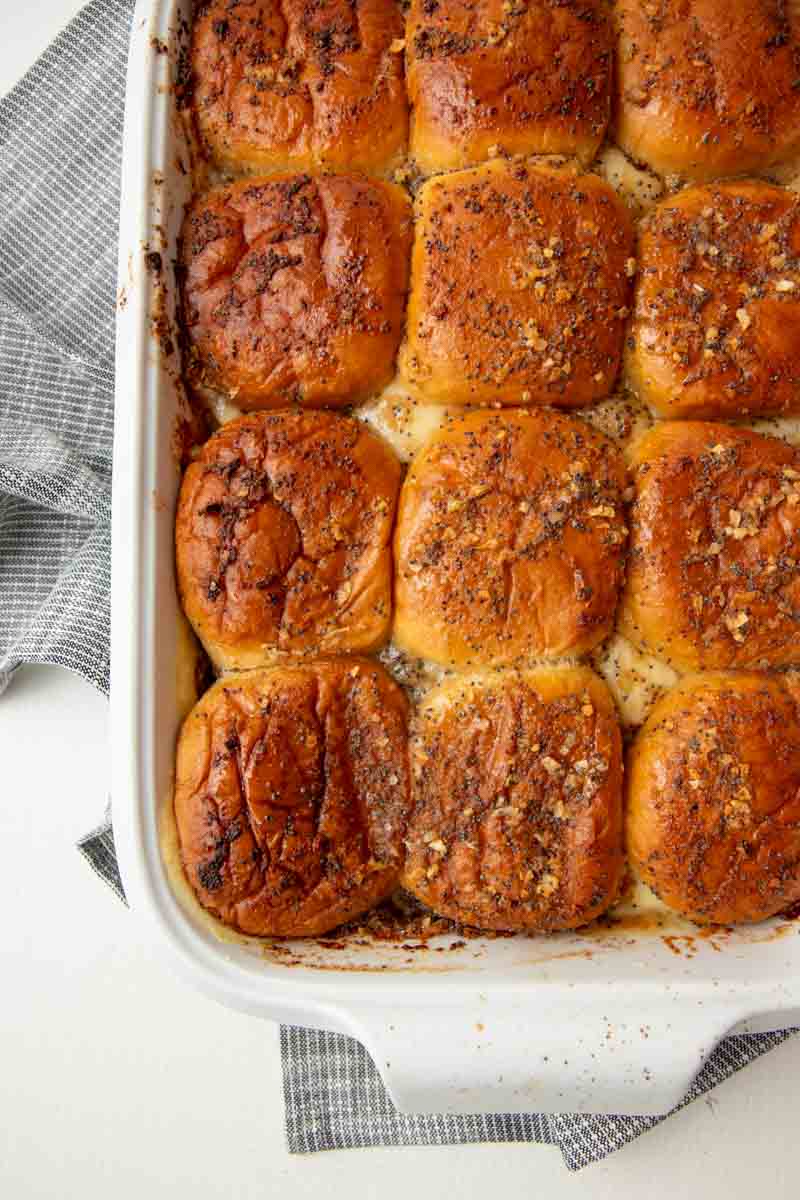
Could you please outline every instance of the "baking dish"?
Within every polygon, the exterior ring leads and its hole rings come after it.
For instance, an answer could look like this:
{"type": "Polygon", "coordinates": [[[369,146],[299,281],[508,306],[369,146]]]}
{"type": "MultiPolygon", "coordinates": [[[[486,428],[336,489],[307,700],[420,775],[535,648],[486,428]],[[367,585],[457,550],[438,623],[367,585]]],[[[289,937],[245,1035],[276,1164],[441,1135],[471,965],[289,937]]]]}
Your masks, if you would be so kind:
{"type": "Polygon", "coordinates": [[[191,187],[191,157],[171,87],[190,20],[190,0],[139,0],[134,17],[128,79],[120,229],[112,584],[112,759],[115,835],[127,896],[138,918],[149,922],[155,948],[195,986],[224,1003],[254,1016],[348,1033],[367,1045],[398,1109],[411,1112],[567,1111],[657,1114],[676,1104],[718,1039],[731,1029],[778,1029],[800,1021],[800,925],[784,919],[733,932],[701,932],[678,924],[655,931],[644,917],[590,931],[540,938],[433,939],[423,951],[392,943],[322,942],[272,944],[220,936],[183,889],[168,848],[175,735],[187,702],[185,635],[175,593],[172,540],[174,503],[179,479],[174,442],[184,411],[176,343],[170,332],[175,303],[172,264],[178,227],[191,187]]]}

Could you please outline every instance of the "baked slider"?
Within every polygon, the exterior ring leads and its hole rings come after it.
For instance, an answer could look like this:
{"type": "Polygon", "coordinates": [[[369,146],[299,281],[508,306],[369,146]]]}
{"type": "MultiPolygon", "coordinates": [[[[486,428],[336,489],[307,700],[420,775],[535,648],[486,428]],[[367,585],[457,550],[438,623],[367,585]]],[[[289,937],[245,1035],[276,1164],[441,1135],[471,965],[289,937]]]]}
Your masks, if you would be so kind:
{"type": "Polygon", "coordinates": [[[628,383],[659,417],[735,417],[749,414],[800,413],[800,195],[755,179],[688,188],[657,205],[640,226],[638,275],[625,364],[628,383]]]}
{"type": "Polygon", "coordinates": [[[592,920],[615,900],[622,873],[621,739],[613,703],[605,686],[588,668],[556,669],[456,677],[427,695],[412,725],[410,758],[412,766],[412,810],[407,837],[407,856],[402,883],[435,912],[463,923],[485,929],[534,932],[574,928],[592,920]]]}
{"type": "Polygon", "coordinates": [[[412,462],[401,492],[395,536],[395,641],[404,651],[455,667],[507,665],[540,657],[585,653],[611,632],[622,577],[626,536],[623,500],[627,479],[621,455],[608,439],[577,419],[547,410],[464,411],[448,418],[412,462]]]}
{"type": "Polygon", "coordinates": [[[406,44],[408,88],[412,106],[411,152],[424,173],[461,167],[485,160],[498,149],[510,154],[567,154],[591,162],[604,136],[610,110],[611,31],[601,0],[478,0],[467,5],[459,0],[410,0],[406,44]]]}
{"type": "Polygon", "coordinates": [[[800,11],[795,3],[773,0],[613,0],[613,14],[617,38],[614,137],[629,155],[663,174],[676,173],[688,179],[701,180],[758,170],[791,157],[800,147],[800,92],[797,85],[800,56],[800,11]]]}
{"type": "Polygon", "coordinates": [[[636,495],[630,514],[630,546],[620,620],[621,631],[635,643],[678,668],[693,670],[725,667],[780,666],[800,662],[800,451],[780,440],[726,425],[698,422],[662,422],[635,444],[631,455],[636,495]]]}
{"type": "Polygon", "coordinates": [[[408,128],[408,109],[403,74],[403,14],[397,0],[327,0],[314,4],[299,0],[203,0],[195,16],[192,41],[192,98],[195,123],[209,156],[220,165],[240,171],[301,170],[349,170],[380,174],[392,166],[405,152],[408,128]]]}
{"type": "Polygon", "coordinates": [[[391,450],[359,421],[329,412],[279,412],[247,415],[223,426],[203,447],[183,478],[176,519],[176,556],[179,592],[184,610],[216,668],[260,667],[283,653],[369,652],[387,640],[391,619],[391,540],[401,468],[391,450]]]}
{"type": "Polygon", "coordinates": [[[409,794],[406,731],[406,702],[403,693],[374,662],[342,658],[298,666],[228,675],[213,686],[186,718],[178,743],[174,807],[182,861],[187,878],[201,905],[229,926],[249,935],[305,936],[321,934],[369,909],[396,888],[401,863],[409,794]]]}
{"type": "Polygon", "coordinates": [[[610,392],[618,372],[633,264],[631,222],[624,204],[604,180],[571,167],[493,160],[483,166],[430,179],[418,193],[406,342],[401,353],[401,370],[407,383],[435,403],[548,404],[570,408],[589,404],[610,392]]]}
{"type": "Polygon", "coordinates": [[[283,407],[294,402],[312,407],[346,405],[373,395],[391,379],[403,322],[412,215],[406,193],[396,185],[355,177],[298,175],[231,183],[197,196],[187,211],[182,235],[183,313],[189,343],[188,374],[191,385],[222,391],[243,410],[283,407]]]}
{"type": "Polygon", "coordinates": [[[800,690],[795,674],[711,673],[687,678],[657,703],[632,747],[627,772],[626,838],[629,858],[646,884],[670,907],[696,922],[728,924],[763,920],[800,901],[800,690]]]}

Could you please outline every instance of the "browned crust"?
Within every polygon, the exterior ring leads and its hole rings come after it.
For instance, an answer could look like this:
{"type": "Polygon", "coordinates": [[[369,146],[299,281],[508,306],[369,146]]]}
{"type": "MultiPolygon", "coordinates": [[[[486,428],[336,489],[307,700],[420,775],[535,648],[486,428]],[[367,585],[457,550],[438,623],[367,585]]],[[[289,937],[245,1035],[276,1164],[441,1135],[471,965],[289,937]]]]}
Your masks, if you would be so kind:
{"type": "Polygon", "coordinates": [[[413,110],[411,151],[424,172],[456,168],[485,160],[494,146],[510,154],[571,154],[590,162],[603,139],[610,112],[611,32],[601,0],[481,0],[466,4],[459,0],[411,0],[407,30],[408,88],[413,110]]]}
{"type": "Polygon", "coordinates": [[[184,869],[200,903],[227,925],[249,935],[308,936],[323,933],[373,906],[397,887],[408,799],[408,770],[406,752],[406,701],[401,691],[377,665],[363,660],[341,659],[227,676],[209,691],[187,717],[181,732],[177,756],[175,812],[184,869]]]}
{"type": "Polygon", "coordinates": [[[391,379],[403,322],[411,229],[410,205],[406,194],[396,185],[347,176],[317,178],[301,175],[239,181],[196,197],[185,218],[181,254],[185,324],[190,342],[189,380],[225,391],[242,410],[283,407],[293,402],[308,406],[342,406],[371,396],[391,379]]]}
{"type": "Polygon", "coordinates": [[[634,744],[627,771],[627,849],[633,865],[665,904],[698,922],[730,923],[760,921],[800,901],[800,691],[796,676],[720,673],[687,678],[657,704],[634,744]]]}
{"type": "Polygon", "coordinates": [[[179,590],[186,613],[215,665],[226,668],[262,666],[278,652],[369,651],[387,639],[391,618],[391,539],[401,466],[390,450],[358,421],[331,413],[282,412],[248,415],[227,424],[207,442],[183,479],[176,520],[176,554],[179,590]]]}
{"type": "Polygon", "coordinates": [[[633,641],[680,668],[778,666],[800,662],[800,451],[779,440],[725,425],[697,422],[671,422],[658,425],[637,444],[633,457],[636,496],[630,516],[631,540],[619,628],[633,641]]]}
{"type": "Polygon", "coordinates": [[[627,270],[632,270],[632,228],[626,209],[609,185],[599,178],[569,168],[495,160],[480,167],[431,179],[419,192],[406,342],[401,355],[401,373],[431,401],[445,403],[485,402],[547,404],[570,408],[588,404],[610,393],[619,368],[629,293],[627,270]]]}
{"type": "Polygon", "coordinates": [[[193,27],[192,60],[194,109],[197,126],[210,156],[224,166],[253,171],[297,169],[353,170],[379,174],[386,170],[405,150],[408,128],[408,108],[403,76],[403,14],[397,0],[233,0],[207,0],[199,8],[193,27]]]}
{"type": "Polygon", "coordinates": [[[617,36],[615,113],[616,139],[626,152],[664,174],[673,172],[699,180],[756,170],[791,156],[800,145],[800,34],[797,5],[778,0],[616,0],[613,7],[617,36]]]}
{"type": "Polygon", "coordinates": [[[404,885],[436,912],[469,925],[490,929],[540,931],[573,928],[589,922],[615,899],[622,872],[621,740],[613,703],[603,683],[586,668],[556,669],[456,679],[429,696],[414,721],[411,744],[413,810],[409,825],[404,885]]]}
{"type": "Polygon", "coordinates": [[[505,410],[500,413],[473,412],[451,416],[414,460],[402,489],[395,535],[395,642],[409,652],[450,666],[507,665],[536,657],[583,653],[598,643],[612,628],[622,574],[626,535],[623,508],[626,473],[620,454],[607,439],[577,419],[546,411],[505,410]]]}
{"type": "Polygon", "coordinates": [[[754,179],[690,188],[659,204],[640,229],[638,276],[625,368],[631,385],[659,416],[690,416],[731,417],[755,413],[800,413],[800,195],[754,179]]]}

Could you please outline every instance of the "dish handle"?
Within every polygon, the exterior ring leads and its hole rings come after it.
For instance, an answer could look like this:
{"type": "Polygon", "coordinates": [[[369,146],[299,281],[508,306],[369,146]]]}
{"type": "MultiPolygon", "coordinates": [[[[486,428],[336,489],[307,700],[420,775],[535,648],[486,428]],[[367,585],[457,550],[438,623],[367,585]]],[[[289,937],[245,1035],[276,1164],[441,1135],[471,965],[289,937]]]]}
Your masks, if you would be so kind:
{"type": "Polygon", "coordinates": [[[619,996],[606,989],[590,998],[560,995],[533,1007],[527,1000],[478,994],[469,1004],[433,1003],[424,1013],[401,1006],[376,1006],[342,1011],[336,1025],[366,1046],[398,1111],[406,1113],[455,1113],[574,1112],[651,1116],[663,1114],[681,1102],[706,1059],[741,1014],[697,1006],[691,1014],[672,1012],[672,1002],[637,1005],[639,1015],[620,1014],[619,996]]]}

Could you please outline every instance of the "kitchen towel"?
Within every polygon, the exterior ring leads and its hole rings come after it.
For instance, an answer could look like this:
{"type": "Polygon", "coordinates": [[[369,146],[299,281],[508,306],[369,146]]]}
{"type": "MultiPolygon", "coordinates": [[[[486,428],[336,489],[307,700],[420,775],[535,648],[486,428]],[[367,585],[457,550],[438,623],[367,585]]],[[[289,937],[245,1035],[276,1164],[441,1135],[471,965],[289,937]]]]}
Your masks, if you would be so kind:
{"type": "MultiPolygon", "coordinates": [[[[70,668],[107,693],[109,684],[110,503],[113,397],[116,246],[125,67],[134,0],[93,0],[0,105],[0,691],[21,662],[53,663],[70,668]]],[[[530,1141],[558,1144],[572,1170],[599,1160],[655,1124],[655,1119],[575,1115],[409,1116],[395,1112],[368,1053],[350,1038],[305,1029],[283,1028],[281,1038],[288,1143],[293,1152],[364,1146],[530,1141]]],[[[790,1035],[780,1034],[730,1036],[712,1055],[684,1102],[690,1102],[790,1035]]],[[[98,873],[122,896],[109,814],[79,847],[98,873]]]]}

